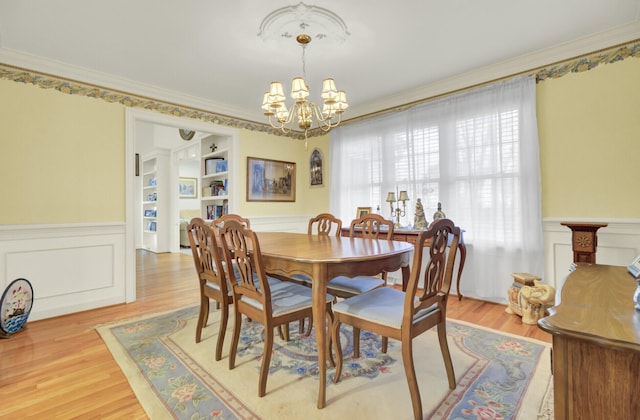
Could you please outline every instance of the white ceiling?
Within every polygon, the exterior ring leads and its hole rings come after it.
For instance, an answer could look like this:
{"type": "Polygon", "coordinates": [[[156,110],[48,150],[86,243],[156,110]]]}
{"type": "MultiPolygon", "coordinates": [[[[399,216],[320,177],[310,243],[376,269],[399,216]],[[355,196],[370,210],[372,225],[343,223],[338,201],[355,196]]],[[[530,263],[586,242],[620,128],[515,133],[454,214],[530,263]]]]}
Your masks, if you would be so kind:
{"type": "MultiPolygon", "coordinates": [[[[0,63],[16,65],[184,104],[199,106],[207,110],[260,122],[264,121],[260,108],[262,94],[273,80],[281,80],[288,89],[291,78],[302,74],[301,49],[293,40],[264,40],[257,36],[261,22],[269,13],[283,6],[297,4],[298,0],[240,0],[226,1],[204,0],[0,0],[0,63]]],[[[305,4],[325,7],[343,18],[350,34],[342,44],[312,42],[307,49],[307,80],[313,95],[320,89],[322,78],[333,77],[339,89],[345,89],[350,104],[345,119],[423,98],[458,87],[512,74],[620,43],[640,38],[640,0],[401,0],[393,2],[386,0],[307,0],[305,4]]]]}

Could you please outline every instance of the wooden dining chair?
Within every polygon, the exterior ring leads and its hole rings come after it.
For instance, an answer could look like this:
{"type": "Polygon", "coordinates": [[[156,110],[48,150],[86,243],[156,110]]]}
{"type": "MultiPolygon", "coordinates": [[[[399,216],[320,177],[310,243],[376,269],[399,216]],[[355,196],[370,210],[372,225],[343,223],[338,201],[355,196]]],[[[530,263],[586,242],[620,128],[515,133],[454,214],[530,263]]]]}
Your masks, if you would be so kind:
{"type": "Polygon", "coordinates": [[[415,419],[422,419],[422,404],[413,359],[412,339],[422,333],[436,326],[441,351],[444,362],[450,389],[455,389],[456,381],[446,335],[446,311],[460,235],[460,230],[450,219],[439,219],[432,224],[429,229],[420,233],[417,238],[410,276],[406,291],[388,287],[379,288],[333,305],[334,319],[332,327],[332,336],[337,356],[334,383],[340,380],[343,361],[339,330],[342,322],[401,341],[403,362],[412,402],[415,419]],[[418,290],[418,284],[420,280],[423,253],[425,249],[429,250],[429,258],[424,274],[424,289],[418,290]],[[425,248],[424,243],[428,240],[432,241],[430,247],[425,248]]]}
{"type": "MultiPolygon", "coordinates": [[[[342,222],[340,219],[329,213],[322,213],[308,220],[308,235],[313,235],[328,236],[332,235],[337,237],[341,236],[342,222]]],[[[291,281],[311,287],[312,282],[311,278],[303,274],[295,274],[290,277],[283,278],[283,280],[291,281]]]]}
{"type": "MultiPolygon", "coordinates": [[[[263,262],[257,235],[251,230],[244,227],[236,221],[229,221],[219,230],[227,266],[236,265],[237,270],[229,270],[234,298],[234,328],[228,368],[234,369],[243,315],[262,324],[265,330],[264,337],[264,345],[258,387],[258,396],[263,397],[266,392],[266,385],[274,338],[273,328],[279,326],[285,326],[292,321],[312,317],[312,294],[311,289],[295,283],[283,281],[273,282],[268,281],[263,262]],[[254,280],[254,275],[258,280],[257,284],[254,280]]],[[[330,326],[332,322],[331,303],[335,298],[327,293],[325,301],[330,326]]]]}
{"type": "Polygon", "coordinates": [[[201,342],[202,330],[206,325],[208,320],[210,299],[216,300],[218,307],[221,311],[220,322],[215,354],[215,361],[221,360],[222,351],[229,312],[229,306],[233,301],[233,295],[227,279],[215,233],[210,226],[202,218],[193,218],[187,226],[187,232],[194,263],[199,280],[200,296],[200,306],[195,339],[196,343],[201,342]]]}
{"type": "MultiPolygon", "coordinates": [[[[346,299],[351,298],[386,285],[387,272],[384,272],[377,276],[359,276],[353,277],[339,276],[330,280],[327,288],[328,292],[335,295],[346,299]]],[[[352,220],[349,231],[351,237],[360,236],[365,239],[379,239],[392,240],[394,232],[394,225],[392,221],[388,220],[377,214],[366,214],[356,219],[352,220]]],[[[353,353],[355,358],[359,357],[360,330],[357,326],[353,326],[353,353]]],[[[382,341],[383,350],[386,352],[387,344],[387,338],[383,336],[382,341]]]]}
{"type": "MultiPolygon", "coordinates": [[[[250,229],[251,228],[251,224],[249,219],[233,213],[228,213],[212,221],[211,226],[215,229],[216,233],[219,233],[219,230],[223,227],[226,222],[233,220],[239,222],[243,226],[250,229]]],[[[278,331],[280,338],[286,341],[290,339],[288,326],[278,326],[278,331]]],[[[275,282],[278,281],[275,277],[268,276],[268,280],[271,282],[275,282]]],[[[304,324],[304,320],[301,320],[300,323],[301,327],[300,328],[302,331],[304,324]]],[[[229,286],[230,293],[232,293],[231,286],[229,286]]],[[[226,265],[224,261],[223,259],[223,265],[226,265]]],[[[236,274],[236,278],[238,277],[236,274]]]]}
{"type": "Polygon", "coordinates": [[[311,235],[315,234],[320,235],[325,235],[327,236],[332,235],[337,236],[341,236],[342,222],[340,219],[329,213],[321,213],[314,217],[309,220],[308,225],[308,234],[311,235]]]}
{"type": "MultiPolygon", "coordinates": [[[[382,277],[370,276],[357,276],[352,278],[344,276],[339,276],[330,280],[327,285],[327,291],[332,295],[343,298],[348,298],[384,285],[385,283],[386,273],[381,273],[382,277]]],[[[354,225],[358,226],[362,223],[363,233],[363,237],[367,239],[377,239],[382,235],[386,240],[391,240],[393,235],[393,222],[386,220],[380,216],[375,214],[364,216],[351,222],[351,230],[353,233],[354,225]]],[[[323,213],[309,220],[308,225],[308,234],[329,235],[341,236],[342,226],[342,221],[329,213],[323,213]]],[[[305,276],[294,276],[295,279],[300,280],[310,285],[311,279],[305,276]]],[[[352,232],[351,236],[355,236],[352,232]]]]}
{"type": "MultiPolygon", "coordinates": [[[[223,227],[226,221],[233,220],[237,221],[247,228],[251,228],[250,220],[239,215],[230,213],[222,216],[216,219],[211,222],[211,226],[214,230],[217,236],[220,228],[223,227]]],[[[219,309],[220,304],[218,301],[216,304],[217,309],[219,309]]],[[[224,259],[222,257],[222,263],[224,267],[225,265],[224,259]]],[[[231,287],[229,284],[229,292],[232,293],[231,287]]]]}
{"type": "Polygon", "coordinates": [[[225,222],[232,220],[234,220],[240,223],[247,228],[251,228],[250,220],[239,215],[238,214],[228,213],[212,221],[211,225],[215,228],[217,233],[221,227],[223,227],[225,222]]]}

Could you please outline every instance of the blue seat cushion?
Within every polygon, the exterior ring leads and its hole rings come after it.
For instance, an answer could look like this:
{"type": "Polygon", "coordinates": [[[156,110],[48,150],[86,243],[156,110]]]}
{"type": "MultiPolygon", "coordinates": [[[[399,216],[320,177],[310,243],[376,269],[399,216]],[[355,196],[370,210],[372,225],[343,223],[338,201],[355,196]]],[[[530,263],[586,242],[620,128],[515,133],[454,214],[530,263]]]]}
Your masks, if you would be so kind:
{"type": "MultiPolygon", "coordinates": [[[[344,300],[333,305],[333,312],[352,315],[362,319],[383,325],[399,329],[402,324],[404,305],[405,293],[394,288],[382,287],[344,300]]],[[[432,313],[438,309],[436,304],[422,310],[414,315],[414,322],[432,313]]]]}
{"type": "MultiPolygon", "coordinates": [[[[312,306],[312,292],[310,288],[295,283],[278,281],[278,283],[270,283],[272,310],[274,316],[283,315],[303,308],[312,306]]],[[[242,301],[260,310],[263,310],[261,303],[254,299],[243,297],[242,301]]],[[[327,293],[325,302],[329,303],[334,301],[335,297],[327,293]]]]}
{"type": "MultiPolygon", "coordinates": [[[[327,292],[337,294],[343,292],[355,295],[363,293],[384,286],[385,282],[382,278],[371,276],[357,276],[352,278],[344,276],[339,276],[330,280],[327,285],[327,292]]],[[[290,276],[298,281],[302,281],[310,285],[312,281],[311,278],[301,274],[295,274],[290,276]]]]}

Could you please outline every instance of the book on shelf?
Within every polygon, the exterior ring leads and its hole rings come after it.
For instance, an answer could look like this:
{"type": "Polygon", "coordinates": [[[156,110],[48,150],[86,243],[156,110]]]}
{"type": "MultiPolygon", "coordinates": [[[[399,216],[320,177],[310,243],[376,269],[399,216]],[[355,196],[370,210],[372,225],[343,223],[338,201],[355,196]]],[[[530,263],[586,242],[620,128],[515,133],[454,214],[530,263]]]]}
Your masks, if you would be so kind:
{"type": "Polygon", "coordinates": [[[226,195],[227,191],[227,179],[223,179],[225,180],[215,180],[211,182],[210,187],[210,196],[215,196],[226,195]]]}
{"type": "Polygon", "coordinates": [[[228,162],[223,158],[206,158],[205,161],[205,175],[209,175],[221,172],[227,171],[228,166],[228,162]]]}
{"type": "Polygon", "coordinates": [[[228,206],[220,205],[209,205],[206,207],[207,219],[211,220],[216,219],[222,216],[227,213],[228,209],[228,206]]]}
{"type": "Polygon", "coordinates": [[[228,161],[223,159],[216,162],[216,172],[226,172],[228,168],[228,161]]]}

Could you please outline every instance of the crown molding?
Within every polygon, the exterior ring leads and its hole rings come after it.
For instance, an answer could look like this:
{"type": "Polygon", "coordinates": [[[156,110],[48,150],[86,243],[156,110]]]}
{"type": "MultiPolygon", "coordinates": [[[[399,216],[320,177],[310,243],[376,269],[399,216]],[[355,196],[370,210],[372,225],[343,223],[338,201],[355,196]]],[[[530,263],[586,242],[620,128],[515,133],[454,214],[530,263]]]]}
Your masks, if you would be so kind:
{"type": "MultiPolygon", "coordinates": [[[[118,102],[128,107],[149,109],[166,114],[237,128],[300,139],[304,139],[304,133],[296,131],[285,134],[262,122],[256,122],[254,113],[220,103],[145,84],[108,74],[0,47],[0,78],[36,85],[43,88],[53,88],[66,93],[96,97],[112,102],[118,102]]],[[[617,52],[616,48],[635,41],[630,53],[640,57],[640,21],[610,30],[521,56],[445,79],[438,82],[402,92],[364,105],[350,107],[348,119],[343,120],[343,124],[369,118],[383,113],[397,111],[445,95],[522,74],[544,74],[538,80],[550,77],[560,77],[568,72],[589,70],[599,64],[617,61],[628,56],[617,52]],[[608,55],[592,56],[609,49],[608,55]],[[586,65],[580,60],[588,60],[586,65]]],[[[309,138],[324,134],[320,128],[309,130],[309,138]]]]}
{"type": "Polygon", "coordinates": [[[545,67],[549,67],[587,55],[635,41],[640,39],[640,20],[633,23],[595,34],[517,57],[447,78],[434,83],[411,89],[380,99],[380,100],[349,108],[349,118],[344,123],[361,119],[397,108],[405,108],[409,105],[413,104],[474,87],[517,75],[528,73],[533,74],[545,67]]]}
{"type": "Polygon", "coordinates": [[[255,121],[256,114],[247,113],[244,109],[230,106],[225,104],[144,83],[97,71],[79,66],[70,65],[66,63],[6,48],[0,47],[0,64],[5,64],[27,70],[35,71],[44,75],[67,80],[146,98],[159,100],[164,102],[183,105],[194,109],[207,110],[221,115],[249,121],[255,121]]]}
{"type": "MultiPolygon", "coordinates": [[[[222,106],[226,113],[210,111],[218,104],[202,99],[168,90],[138,83],[111,75],[81,68],[0,47],[0,79],[3,79],[30,84],[46,89],[54,89],[64,93],[98,98],[110,102],[117,102],[127,107],[151,110],[178,117],[187,118],[234,128],[244,129],[297,139],[304,139],[304,133],[295,131],[286,134],[264,123],[252,121],[250,117],[246,119],[242,118],[244,111],[222,106]]],[[[311,136],[316,136],[323,133],[318,133],[311,136]]]]}

